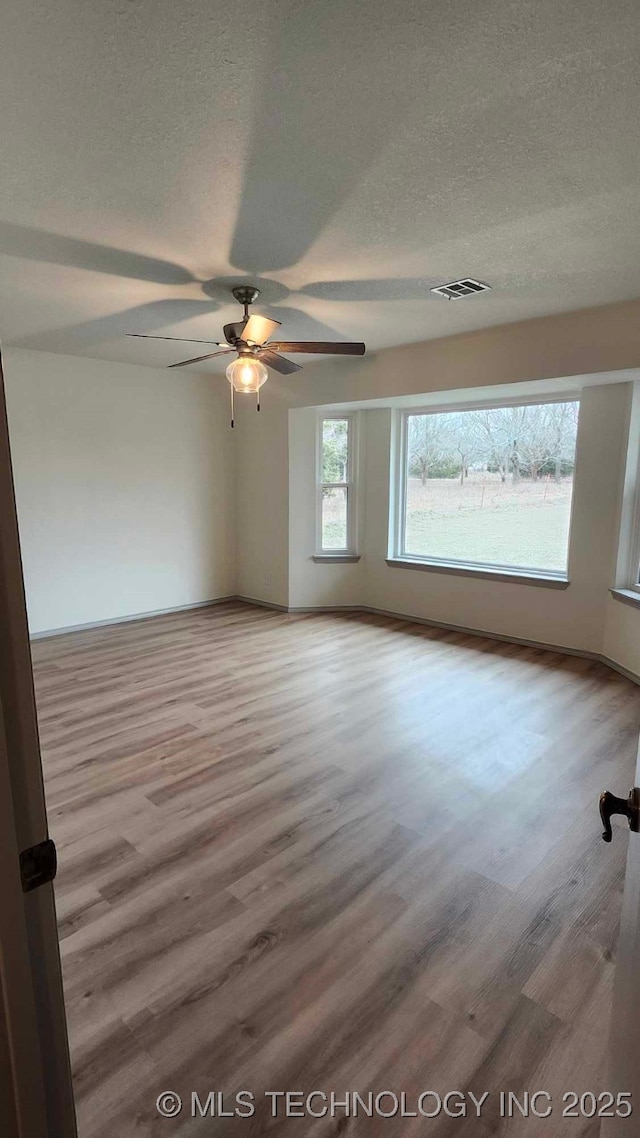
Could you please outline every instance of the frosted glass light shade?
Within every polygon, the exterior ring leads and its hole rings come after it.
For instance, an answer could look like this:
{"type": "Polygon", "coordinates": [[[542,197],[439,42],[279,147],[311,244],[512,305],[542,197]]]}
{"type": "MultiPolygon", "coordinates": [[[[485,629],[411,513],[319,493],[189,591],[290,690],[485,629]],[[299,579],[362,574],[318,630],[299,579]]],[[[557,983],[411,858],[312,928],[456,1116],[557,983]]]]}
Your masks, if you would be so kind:
{"type": "Polygon", "coordinates": [[[268,377],[268,369],[259,359],[245,356],[240,356],[226,367],[226,376],[235,391],[246,393],[257,393],[268,377]]]}

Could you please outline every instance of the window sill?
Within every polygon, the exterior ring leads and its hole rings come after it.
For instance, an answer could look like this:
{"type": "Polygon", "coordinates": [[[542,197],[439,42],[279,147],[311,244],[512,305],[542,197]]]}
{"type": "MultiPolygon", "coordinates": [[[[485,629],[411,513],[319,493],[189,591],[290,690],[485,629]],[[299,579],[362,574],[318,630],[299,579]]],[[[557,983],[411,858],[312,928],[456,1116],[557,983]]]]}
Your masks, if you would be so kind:
{"type": "Polygon", "coordinates": [[[360,555],[347,553],[337,553],[335,554],[327,553],[321,554],[314,554],[311,559],[317,563],[357,563],[360,559],[360,555]]]}
{"type": "Polygon", "coordinates": [[[612,588],[614,589],[610,589],[610,593],[613,598],[621,602],[629,605],[633,607],[640,608],[640,591],[632,589],[612,588]]]}
{"type": "Polygon", "coordinates": [[[409,569],[484,579],[538,586],[563,590],[569,587],[570,581],[565,577],[547,576],[543,573],[538,574],[525,571],[492,569],[460,565],[444,562],[431,562],[401,558],[387,558],[386,563],[389,567],[409,569]]]}

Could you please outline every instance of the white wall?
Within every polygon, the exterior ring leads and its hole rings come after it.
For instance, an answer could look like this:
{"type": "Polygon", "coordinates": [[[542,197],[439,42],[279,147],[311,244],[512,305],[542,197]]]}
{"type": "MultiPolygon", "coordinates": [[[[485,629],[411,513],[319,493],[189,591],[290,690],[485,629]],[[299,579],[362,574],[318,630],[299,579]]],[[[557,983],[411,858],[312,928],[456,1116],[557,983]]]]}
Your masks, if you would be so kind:
{"type": "Polygon", "coordinates": [[[33,633],[185,605],[235,593],[233,437],[229,427],[226,383],[211,377],[31,351],[7,350],[4,357],[10,432],[30,628],[33,633]]]}
{"type": "MultiPolygon", "coordinates": [[[[241,592],[292,607],[359,604],[504,635],[595,652],[607,651],[612,658],[640,673],[640,653],[630,629],[635,623],[632,609],[608,598],[614,580],[621,496],[621,460],[625,452],[629,417],[629,383],[611,383],[585,388],[578,448],[568,589],[564,591],[457,576],[391,568],[386,565],[388,521],[390,410],[366,410],[363,557],[358,565],[318,565],[312,561],[314,501],[311,496],[314,448],[311,407],[476,388],[509,389],[506,385],[564,377],[614,372],[626,379],[626,370],[640,367],[640,343],[637,336],[640,303],[634,302],[589,311],[536,320],[382,352],[363,361],[341,361],[309,367],[293,380],[270,380],[262,404],[270,409],[269,430],[238,431],[238,469],[268,455],[271,482],[279,487],[280,500],[258,539],[250,529],[251,512],[245,509],[238,537],[238,561],[247,582],[252,573],[279,583],[277,589],[241,592]],[[291,508],[286,519],[281,508],[288,492],[291,508]],[[283,423],[289,415],[289,436],[283,423]]],[[[242,498],[251,492],[242,477],[237,490],[242,498]]]]}
{"type": "MultiPolygon", "coordinates": [[[[640,300],[522,322],[386,350],[361,359],[334,360],[309,366],[292,378],[270,376],[262,397],[263,410],[258,417],[250,406],[239,409],[237,438],[238,504],[237,556],[239,593],[286,606],[291,603],[289,589],[290,560],[289,555],[289,456],[288,413],[292,409],[362,400],[504,385],[640,367],[640,341],[637,330],[640,319],[640,300]]],[[[346,586],[347,570],[324,566],[332,572],[338,596],[346,586]]],[[[295,602],[303,603],[296,585],[295,602]]],[[[416,583],[408,589],[426,588],[416,583]]],[[[309,569],[316,582],[319,574],[309,569]]]]}
{"type": "Polygon", "coordinates": [[[605,626],[603,642],[603,654],[640,678],[640,610],[609,596],[606,601],[605,618],[605,626]]]}
{"type": "Polygon", "coordinates": [[[570,587],[561,590],[535,585],[387,566],[392,462],[393,424],[391,410],[367,410],[360,413],[364,420],[364,484],[359,487],[364,509],[361,545],[362,560],[357,566],[315,564],[309,557],[313,551],[315,507],[315,452],[313,432],[316,412],[312,410],[290,412],[290,475],[292,490],[292,515],[290,527],[290,604],[294,607],[351,603],[507,636],[596,652],[602,651],[606,603],[615,568],[621,465],[618,459],[625,446],[631,383],[586,387],[581,400],[569,559],[570,587]],[[294,500],[298,517],[292,517],[294,500]]]}
{"type": "Polygon", "coordinates": [[[309,367],[293,378],[270,377],[258,415],[251,400],[238,400],[236,432],[228,430],[228,387],[222,378],[16,350],[6,351],[6,384],[30,620],[34,632],[186,605],[235,593],[288,607],[361,604],[523,638],[607,653],[626,666],[640,672],[639,614],[608,597],[617,540],[620,488],[613,455],[624,455],[629,406],[625,383],[586,390],[581,421],[570,568],[571,584],[566,592],[387,567],[390,410],[368,410],[363,414],[364,472],[361,485],[363,531],[361,563],[318,565],[311,560],[314,542],[314,406],[366,399],[491,387],[640,366],[638,301],[587,312],[536,320],[381,352],[362,361],[337,361],[309,367]]]}
{"type": "Polygon", "coordinates": [[[268,383],[268,397],[261,400],[262,410],[256,413],[254,397],[238,395],[236,399],[236,428],[234,435],[236,469],[237,557],[236,591],[241,596],[286,606],[288,602],[288,536],[289,514],[288,429],[288,407],[276,384],[268,383]]]}

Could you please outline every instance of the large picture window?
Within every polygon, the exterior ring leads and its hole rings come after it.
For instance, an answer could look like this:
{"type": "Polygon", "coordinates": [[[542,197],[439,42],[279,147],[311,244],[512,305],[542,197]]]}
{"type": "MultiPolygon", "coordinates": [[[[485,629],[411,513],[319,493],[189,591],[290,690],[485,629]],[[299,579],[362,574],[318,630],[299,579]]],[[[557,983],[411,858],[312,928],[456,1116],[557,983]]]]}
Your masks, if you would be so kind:
{"type": "Polygon", "coordinates": [[[355,552],[354,513],[354,441],[353,420],[351,416],[324,417],[319,420],[318,461],[319,470],[318,485],[318,551],[322,554],[346,554],[355,552]]]}
{"type": "Polygon", "coordinates": [[[566,401],[443,412],[409,413],[404,416],[398,556],[407,558],[466,565],[470,567],[535,571],[560,577],[566,576],[579,402],[566,401]]]}

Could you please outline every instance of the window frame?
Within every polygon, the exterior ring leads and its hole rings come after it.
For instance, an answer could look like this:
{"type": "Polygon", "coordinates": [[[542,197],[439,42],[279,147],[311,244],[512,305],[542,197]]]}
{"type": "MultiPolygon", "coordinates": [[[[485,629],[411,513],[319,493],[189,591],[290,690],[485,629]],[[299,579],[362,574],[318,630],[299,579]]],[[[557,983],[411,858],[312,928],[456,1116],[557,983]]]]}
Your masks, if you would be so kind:
{"type": "MultiPolygon", "coordinates": [[[[636,595],[640,603],[640,381],[636,381],[634,385],[630,415],[629,435],[633,457],[634,481],[632,496],[632,504],[628,561],[624,575],[626,579],[622,586],[636,595]]],[[[624,529],[624,507],[621,522],[621,539],[624,529]]],[[[628,463],[630,456],[628,447],[627,458],[628,463]]]]}
{"type": "MultiPolygon", "coordinates": [[[[389,560],[395,564],[404,562],[419,567],[443,571],[476,573],[482,576],[490,576],[547,580],[568,583],[574,510],[574,495],[572,492],[567,547],[567,564],[564,571],[531,566],[521,566],[505,563],[474,561],[450,558],[446,559],[406,552],[406,515],[408,472],[407,454],[408,450],[408,421],[411,416],[482,410],[497,410],[507,407],[539,406],[572,402],[578,404],[578,430],[580,413],[581,393],[573,391],[562,394],[555,394],[550,397],[471,401],[462,403],[430,405],[405,408],[400,412],[397,430],[397,452],[394,502],[395,508],[395,521],[393,529],[393,539],[389,560]]],[[[574,461],[574,478],[577,462],[578,447],[576,440],[576,457],[574,461]]],[[[639,551],[640,555],[640,530],[639,526],[639,551]]],[[[637,589],[640,595],[640,582],[637,589]]]]}
{"type": "Polygon", "coordinates": [[[617,599],[636,606],[640,606],[640,380],[635,380],[630,385],[628,429],[625,460],[622,480],[619,517],[617,556],[610,593],[617,599]]]}
{"type": "Polygon", "coordinates": [[[341,412],[326,413],[318,412],[316,429],[316,518],[315,555],[316,559],[343,559],[357,556],[357,542],[358,536],[356,490],[357,485],[358,455],[357,450],[358,438],[356,413],[350,412],[341,412]],[[323,482],[323,424],[329,420],[347,422],[347,480],[343,482],[323,482]],[[322,542],[322,514],[323,490],[330,488],[345,488],[347,503],[347,545],[343,548],[324,548],[322,542]]]}
{"type": "Polygon", "coordinates": [[[638,494],[634,514],[634,529],[632,539],[632,545],[631,564],[629,574],[631,581],[626,587],[638,595],[640,601],[640,494],[638,494]]]}
{"type": "Polygon", "coordinates": [[[630,546],[630,561],[626,575],[628,583],[624,583],[622,587],[636,593],[640,602],[640,480],[634,496],[633,519],[630,546]]]}

